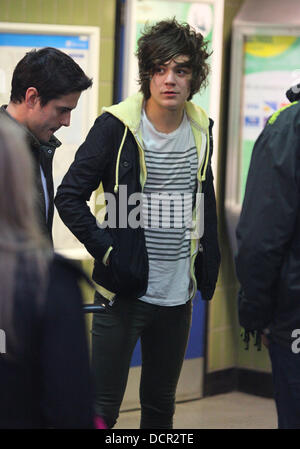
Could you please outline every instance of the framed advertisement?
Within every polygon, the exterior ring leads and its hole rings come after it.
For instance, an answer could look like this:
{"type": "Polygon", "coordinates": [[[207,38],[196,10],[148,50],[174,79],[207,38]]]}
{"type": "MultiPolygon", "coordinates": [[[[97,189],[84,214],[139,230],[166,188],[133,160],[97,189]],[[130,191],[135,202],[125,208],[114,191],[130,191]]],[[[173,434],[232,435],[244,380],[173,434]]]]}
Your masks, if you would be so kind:
{"type": "Polygon", "coordinates": [[[300,75],[298,57],[300,53],[300,37],[289,35],[281,35],[273,34],[267,35],[252,34],[244,37],[243,54],[243,67],[242,96],[241,111],[242,117],[240,125],[241,133],[239,168],[238,198],[241,203],[243,199],[246,183],[253,147],[256,140],[271,115],[278,110],[286,106],[290,103],[285,94],[287,90],[296,80],[300,75]]]}
{"type": "Polygon", "coordinates": [[[225,206],[229,235],[234,255],[236,251],[236,242],[235,231],[241,210],[249,167],[253,148],[255,142],[270,116],[276,111],[290,103],[284,94],[290,87],[300,81],[300,75],[298,59],[300,48],[300,28],[295,26],[288,26],[276,24],[261,24],[241,23],[237,22],[233,29],[230,90],[230,103],[229,124],[227,148],[226,193],[225,206]]]}
{"type": "Polygon", "coordinates": [[[214,151],[212,161],[213,170],[216,182],[218,151],[219,120],[222,56],[222,40],[224,5],[224,0],[202,0],[198,1],[190,0],[129,0],[126,2],[125,15],[125,26],[124,63],[122,95],[123,99],[138,91],[139,87],[137,80],[138,78],[138,65],[136,55],[137,41],[146,25],[150,25],[158,21],[175,17],[180,22],[187,22],[203,35],[209,43],[209,49],[213,51],[210,61],[211,68],[208,87],[193,97],[192,101],[201,106],[214,121],[213,135],[214,137],[214,151]]]}
{"type": "MultiPolygon", "coordinates": [[[[98,101],[98,86],[100,31],[98,27],[85,27],[46,25],[15,23],[0,23],[0,104],[8,104],[10,95],[10,86],[13,70],[19,60],[29,51],[34,48],[55,47],[68,54],[78,63],[88,76],[93,78],[93,86],[81,95],[76,109],[72,112],[71,125],[67,128],[63,127],[55,134],[62,144],[58,149],[54,157],[53,174],[55,191],[73,160],[76,151],[85,138],[97,115],[98,101]]],[[[84,247],[66,227],[55,212],[53,227],[53,233],[55,249],[70,258],[81,259],[90,257],[84,247]]],[[[94,212],[94,196],[90,202],[90,207],[94,212]]]]}

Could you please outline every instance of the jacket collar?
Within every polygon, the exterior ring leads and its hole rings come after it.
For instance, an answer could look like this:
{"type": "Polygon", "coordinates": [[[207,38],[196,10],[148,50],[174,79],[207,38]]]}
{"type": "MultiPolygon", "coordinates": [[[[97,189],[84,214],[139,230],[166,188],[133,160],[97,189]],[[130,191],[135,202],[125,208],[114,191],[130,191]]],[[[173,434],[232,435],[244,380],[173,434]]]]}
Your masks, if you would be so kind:
{"type": "Polygon", "coordinates": [[[0,109],[0,117],[2,113],[4,115],[11,120],[17,125],[22,128],[26,136],[28,144],[32,147],[36,148],[45,147],[51,147],[53,151],[54,150],[61,145],[61,143],[53,134],[51,137],[49,141],[45,143],[40,142],[28,129],[28,128],[23,125],[12,117],[6,110],[7,106],[8,105],[3,105],[0,109]]]}
{"type": "MultiPolygon", "coordinates": [[[[135,134],[136,134],[140,126],[141,116],[142,107],[144,99],[143,94],[140,92],[129,97],[123,101],[115,105],[108,107],[103,108],[101,112],[109,112],[117,118],[135,134]]],[[[209,125],[209,120],[205,111],[199,106],[190,101],[185,103],[185,108],[187,115],[191,121],[193,125],[199,128],[204,132],[208,129],[209,125]]]]}

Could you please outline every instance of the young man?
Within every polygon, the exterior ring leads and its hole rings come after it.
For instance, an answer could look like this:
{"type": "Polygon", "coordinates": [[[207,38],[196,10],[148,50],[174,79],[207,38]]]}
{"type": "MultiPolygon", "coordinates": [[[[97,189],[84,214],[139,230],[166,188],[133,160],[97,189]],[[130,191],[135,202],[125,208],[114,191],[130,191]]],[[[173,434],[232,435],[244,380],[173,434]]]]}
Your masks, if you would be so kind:
{"type": "Polygon", "coordinates": [[[142,371],[140,389],[141,408],[141,428],[172,428],[176,388],[183,361],[190,328],[192,301],[198,286],[204,299],[211,299],[216,283],[219,265],[219,256],[215,199],[210,161],[212,149],[211,125],[204,111],[189,101],[204,83],[208,73],[206,44],[201,34],[197,34],[187,25],[180,25],[174,20],[161,22],[146,31],[138,42],[138,52],[141,92],[108,109],[96,121],[59,188],[55,202],[62,219],[96,260],[93,277],[99,287],[94,299],[96,304],[107,304],[104,311],[94,315],[92,364],[96,388],[95,414],[102,416],[110,428],[115,424],[126,386],[132,353],[137,341],[141,336],[142,354],[142,371]],[[177,214],[175,203],[169,210],[170,225],[166,225],[166,208],[157,202],[158,196],[186,198],[187,206],[194,207],[200,192],[204,193],[205,232],[202,238],[191,239],[188,224],[177,225],[183,208],[177,214]],[[98,226],[86,203],[101,181],[107,200],[108,226],[98,226]],[[141,225],[137,227],[136,198],[142,199],[141,225]],[[115,214],[110,215],[112,204],[115,214]]]}
{"type": "Polygon", "coordinates": [[[239,319],[246,332],[245,336],[249,342],[250,333],[256,333],[268,348],[272,366],[273,382],[278,418],[278,427],[282,429],[300,428],[300,267],[300,102],[300,85],[292,87],[286,94],[291,104],[273,114],[257,140],[253,149],[242,210],[237,230],[238,253],[236,259],[237,275],[242,287],[239,299],[239,319]]]}
{"type": "Polygon", "coordinates": [[[9,105],[0,107],[0,118],[6,116],[25,128],[27,138],[34,162],[35,170],[35,177],[38,196],[37,211],[43,233],[52,240],[52,227],[54,208],[54,197],[52,171],[52,162],[55,150],[61,144],[54,134],[61,126],[70,126],[71,112],[77,105],[81,92],[92,85],[92,80],[88,78],[71,57],[56,49],[48,47],[43,49],[30,51],[20,60],[13,72],[11,93],[9,105]]]}

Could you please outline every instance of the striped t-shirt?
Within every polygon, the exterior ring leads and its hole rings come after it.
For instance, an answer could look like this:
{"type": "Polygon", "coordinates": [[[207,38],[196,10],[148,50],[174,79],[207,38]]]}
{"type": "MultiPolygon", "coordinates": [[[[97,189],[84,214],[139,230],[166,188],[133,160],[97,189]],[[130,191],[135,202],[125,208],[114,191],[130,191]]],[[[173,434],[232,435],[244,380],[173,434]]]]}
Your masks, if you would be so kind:
{"type": "Polygon", "coordinates": [[[153,304],[167,306],[176,306],[186,303],[189,299],[190,271],[190,244],[188,219],[191,219],[192,205],[196,190],[198,158],[194,139],[190,123],[185,112],[180,126],[174,131],[168,134],[158,132],[148,119],[143,109],[141,124],[142,135],[144,146],[147,177],[144,189],[143,214],[146,244],[149,260],[149,279],[147,292],[140,300],[153,304]]]}

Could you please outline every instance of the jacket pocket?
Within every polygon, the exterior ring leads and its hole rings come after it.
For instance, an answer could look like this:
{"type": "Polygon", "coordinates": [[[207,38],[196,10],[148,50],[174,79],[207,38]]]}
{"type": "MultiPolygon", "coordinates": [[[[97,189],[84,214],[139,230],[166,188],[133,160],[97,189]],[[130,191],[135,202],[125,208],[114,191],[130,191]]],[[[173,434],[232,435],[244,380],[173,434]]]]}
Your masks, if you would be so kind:
{"type": "Polygon", "coordinates": [[[129,228],[123,229],[118,229],[117,231],[113,236],[114,244],[109,259],[109,266],[108,266],[114,286],[114,291],[121,296],[130,297],[139,297],[144,295],[147,289],[148,281],[148,274],[149,268],[148,261],[148,257],[145,244],[144,231],[142,228],[133,229],[129,228]]]}

